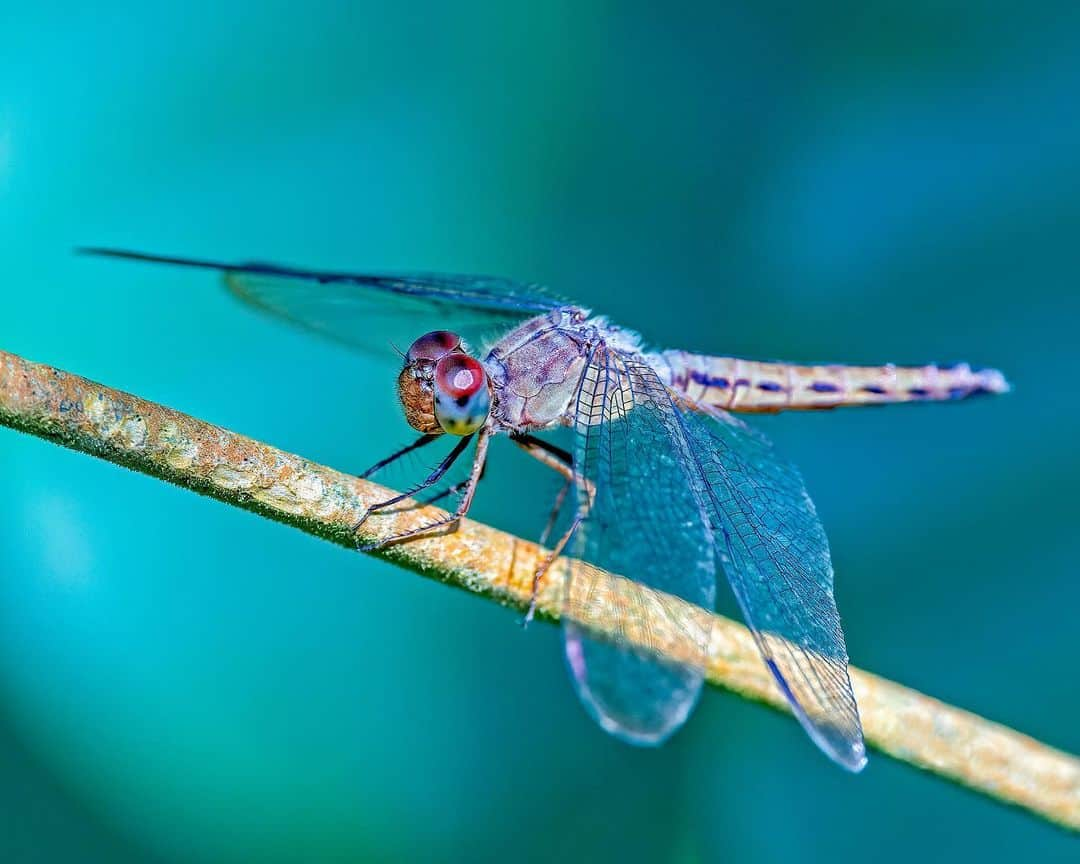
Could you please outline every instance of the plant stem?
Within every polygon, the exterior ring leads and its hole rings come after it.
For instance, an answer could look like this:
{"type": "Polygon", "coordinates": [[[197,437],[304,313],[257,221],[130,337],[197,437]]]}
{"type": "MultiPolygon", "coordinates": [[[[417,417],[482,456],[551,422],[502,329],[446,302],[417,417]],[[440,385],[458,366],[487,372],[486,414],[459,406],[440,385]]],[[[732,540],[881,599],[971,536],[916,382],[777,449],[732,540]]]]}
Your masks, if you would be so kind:
{"type": "MultiPolygon", "coordinates": [[[[0,350],[0,425],[5,425],[167,481],[295,527],[352,549],[358,542],[351,531],[369,505],[390,497],[393,491],[311,462],[181,413],[0,350]]],[[[850,672],[868,743],[878,750],[1072,830],[1080,830],[1080,760],[1019,733],[854,667],[850,672]]],[[[528,607],[533,573],[545,552],[534,544],[469,520],[455,533],[397,545],[375,554],[408,569],[523,611],[528,607]]],[[[590,587],[603,602],[592,601],[597,617],[589,626],[613,634],[617,616],[603,612],[620,603],[664,604],[666,610],[683,604],[682,615],[712,634],[706,676],[710,683],[781,710],[788,709],[745,626],[660,594],[628,579],[592,570],[590,587]]],[[[426,507],[405,509],[365,522],[360,542],[370,543],[427,523],[438,511],[426,507]]],[[[537,609],[538,617],[557,621],[567,568],[562,559],[546,574],[537,609]]],[[[664,653],[675,659],[694,652],[672,631],[664,641],[664,653]]]]}

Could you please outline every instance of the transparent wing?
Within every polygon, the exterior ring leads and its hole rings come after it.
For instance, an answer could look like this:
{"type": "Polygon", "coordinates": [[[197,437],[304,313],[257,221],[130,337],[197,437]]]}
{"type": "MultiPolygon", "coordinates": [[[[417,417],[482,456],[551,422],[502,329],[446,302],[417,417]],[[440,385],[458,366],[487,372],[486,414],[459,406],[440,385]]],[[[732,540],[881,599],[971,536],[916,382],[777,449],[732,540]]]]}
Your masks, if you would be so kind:
{"type": "Polygon", "coordinates": [[[722,566],[768,666],[804,729],[825,753],[851,771],[866,764],[862,732],[848,671],[846,647],[833,594],[833,576],[827,539],[798,472],[778,456],[765,438],[721,411],[701,415],[680,409],[642,358],[598,347],[591,356],[576,403],[577,463],[585,496],[594,495],[592,509],[579,534],[577,555],[588,563],[574,566],[565,602],[564,627],[568,660],[581,698],[605,729],[635,743],[659,743],[685,720],[700,690],[708,645],[707,626],[680,606],[648,592],[615,589],[603,594],[594,567],[618,573],[711,610],[715,601],[715,564],[722,566]],[[618,641],[593,639],[587,622],[617,614],[618,641]],[[674,643],[691,647],[680,663],[663,663],[656,658],[674,643]]]}
{"type": "Polygon", "coordinates": [[[701,497],[708,512],[718,556],[767,665],[803,727],[824,752],[848,770],[859,771],[866,761],[861,725],[849,676],[846,646],[833,593],[833,573],[826,535],[797,470],[779,457],[765,438],[723,412],[703,416],[682,413],[689,447],[695,460],[701,497]]]}
{"type": "Polygon", "coordinates": [[[262,263],[233,263],[165,256],[120,250],[95,248],[80,250],[88,254],[214,270],[224,274],[227,288],[242,301],[262,311],[355,348],[387,354],[392,343],[404,349],[427,329],[453,329],[477,348],[489,337],[522,320],[563,305],[543,288],[494,277],[439,274],[361,274],[313,271],[262,263]]]}
{"type": "Polygon", "coordinates": [[[568,663],[580,698],[601,726],[622,739],[639,744],[660,744],[685,721],[701,690],[709,633],[702,616],[686,615],[686,607],[627,583],[602,591],[596,568],[625,576],[709,609],[714,605],[716,581],[712,538],[688,472],[689,456],[669,394],[651,368],[638,359],[599,346],[589,358],[574,408],[576,436],[575,463],[581,479],[581,506],[592,506],[577,535],[576,558],[586,563],[574,564],[564,600],[564,635],[568,663]],[[593,638],[590,622],[615,617],[619,640],[593,638]],[[678,663],[660,661],[656,655],[673,642],[690,650],[678,663]]]}

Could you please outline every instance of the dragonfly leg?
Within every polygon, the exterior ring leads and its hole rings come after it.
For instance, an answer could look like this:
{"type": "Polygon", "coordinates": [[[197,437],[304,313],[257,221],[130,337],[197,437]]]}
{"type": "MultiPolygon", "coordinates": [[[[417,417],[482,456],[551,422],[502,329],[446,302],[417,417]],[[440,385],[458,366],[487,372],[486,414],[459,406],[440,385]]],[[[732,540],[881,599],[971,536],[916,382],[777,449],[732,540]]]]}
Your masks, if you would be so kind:
{"type": "MultiPolygon", "coordinates": [[[[479,479],[483,472],[486,461],[487,448],[490,435],[488,427],[484,427],[477,435],[477,446],[471,471],[469,477],[465,482],[463,496],[454,512],[436,521],[358,548],[362,551],[371,551],[404,541],[416,538],[443,529],[442,534],[455,532],[471,506],[479,479]]],[[[465,437],[445,461],[451,463],[473,436],[469,435],[465,437]]],[[[450,466],[446,464],[441,473],[436,468],[440,478],[450,466]]],[[[412,493],[397,496],[396,500],[400,500],[412,493]]]]}
{"type": "Polygon", "coordinates": [[[543,546],[547,543],[556,523],[567,495],[572,485],[572,479],[568,478],[561,487],[556,497],[548,520],[538,540],[539,545],[543,546]]]}
{"type": "Polygon", "coordinates": [[[362,479],[367,479],[383,468],[387,466],[406,454],[422,447],[441,436],[433,434],[423,434],[415,441],[376,463],[364,472],[358,476],[362,479]]]}
{"type": "Polygon", "coordinates": [[[463,437],[437,467],[421,482],[405,492],[384,501],[371,505],[359,520],[351,527],[354,535],[364,523],[372,514],[402,501],[436,484],[446,473],[459,457],[473,437],[471,434],[463,437]]]}
{"type": "MultiPolygon", "coordinates": [[[[466,478],[421,501],[421,506],[425,506],[433,504],[445,498],[455,494],[466,488],[469,485],[470,479],[466,478]]],[[[478,483],[483,480],[486,473],[486,461],[476,482],[478,483]]]]}
{"type": "Polygon", "coordinates": [[[510,439],[527,453],[560,474],[569,481],[574,480],[573,457],[569,452],[548,442],[528,434],[513,434],[510,439]]]}
{"type": "Polygon", "coordinates": [[[544,576],[560,555],[588,513],[587,505],[579,510],[571,524],[534,572],[531,589],[529,606],[522,623],[524,626],[531,622],[535,614],[538,599],[539,587],[544,576]]]}
{"type": "Polygon", "coordinates": [[[563,551],[588,514],[594,500],[594,492],[592,485],[575,474],[571,454],[549,443],[530,435],[517,435],[512,438],[520,447],[536,459],[564,476],[567,481],[557,496],[551,514],[540,539],[541,546],[547,542],[570,487],[575,481],[583,483],[587,496],[571,524],[537,568],[533,576],[529,606],[522,624],[527,625],[534,618],[538,597],[539,587],[544,576],[563,551]]]}

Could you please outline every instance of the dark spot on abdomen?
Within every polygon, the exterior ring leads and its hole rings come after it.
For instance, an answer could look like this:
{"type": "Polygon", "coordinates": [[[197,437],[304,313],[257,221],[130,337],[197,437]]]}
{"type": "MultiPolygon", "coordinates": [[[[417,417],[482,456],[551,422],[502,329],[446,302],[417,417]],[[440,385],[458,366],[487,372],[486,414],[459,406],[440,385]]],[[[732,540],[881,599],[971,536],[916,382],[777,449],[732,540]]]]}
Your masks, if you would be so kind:
{"type": "Polygon", "coordinates": [[[713,378],[704,373],[694,371],[690,373],[690,378],[693,382],[706,387],[714,387],[720,389],[725,389],[729,387],[730,381],[725,377],[719,377],[713,378]]]}

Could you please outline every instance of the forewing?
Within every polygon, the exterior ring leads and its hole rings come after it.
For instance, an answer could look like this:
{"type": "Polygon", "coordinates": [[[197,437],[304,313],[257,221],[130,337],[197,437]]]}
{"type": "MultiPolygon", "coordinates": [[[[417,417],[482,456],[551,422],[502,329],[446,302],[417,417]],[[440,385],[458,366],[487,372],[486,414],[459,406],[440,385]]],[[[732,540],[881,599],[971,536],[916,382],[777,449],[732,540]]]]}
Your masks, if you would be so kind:
{"type": "Polygon", "coordinates": [[[713,544],[688,468],[689,458],[677,413],[668,394],[653,370],[638,359],[600,346],[590,356],[574,406],[576,437],[575,463],[580,476],[581,505],[592,506],[577,535],[576,559],[565,596],[563,620],[567,658],[579,696],[604,729],[634,744],[660,744],[684,722],[700,693],[708,644],[708,626],[701,615],[687,614],[687,606],[641,588],[643,584],[711,610],[715,599],[713,544]],[[676,643],[684,649],[679,663],[658,659],[665,646],[676,643]],[[617,639],[601,638],[590,622],[613,623],[617,639]],[[597,568],[632,578],[638,584],[597,579],[597,568]]]}
{"type": "Polygon", "coordinates": [[[705,504],[715,539],[718,557],[767,664],[801,724],[822,750],[844,767],[857,772],[866,762],[861,725],[848,671],[848,657],[833,591],[833,573],[826,535],[797,470],[777,455],[767,439],[721,411],[705,416],[683,414],[688,442],[697,463],[701,498],[705,504]]]}
{"type": "Polygon", "coordinates": [[[262,263],[236,264],[108,249],[87,249],[90,254],[214,270],[223,273],[227,287],[239,299],[257,309],[360,350],[389,354],[392,343],[405,350],[414,339],[431,329],[448,329],[457,332],[479,350],[487,337],[494,336],[523,319],[543,313],[562,304],[542,288],[495,277],[442,274],[365,274],[307,270],[262,263]]]}

